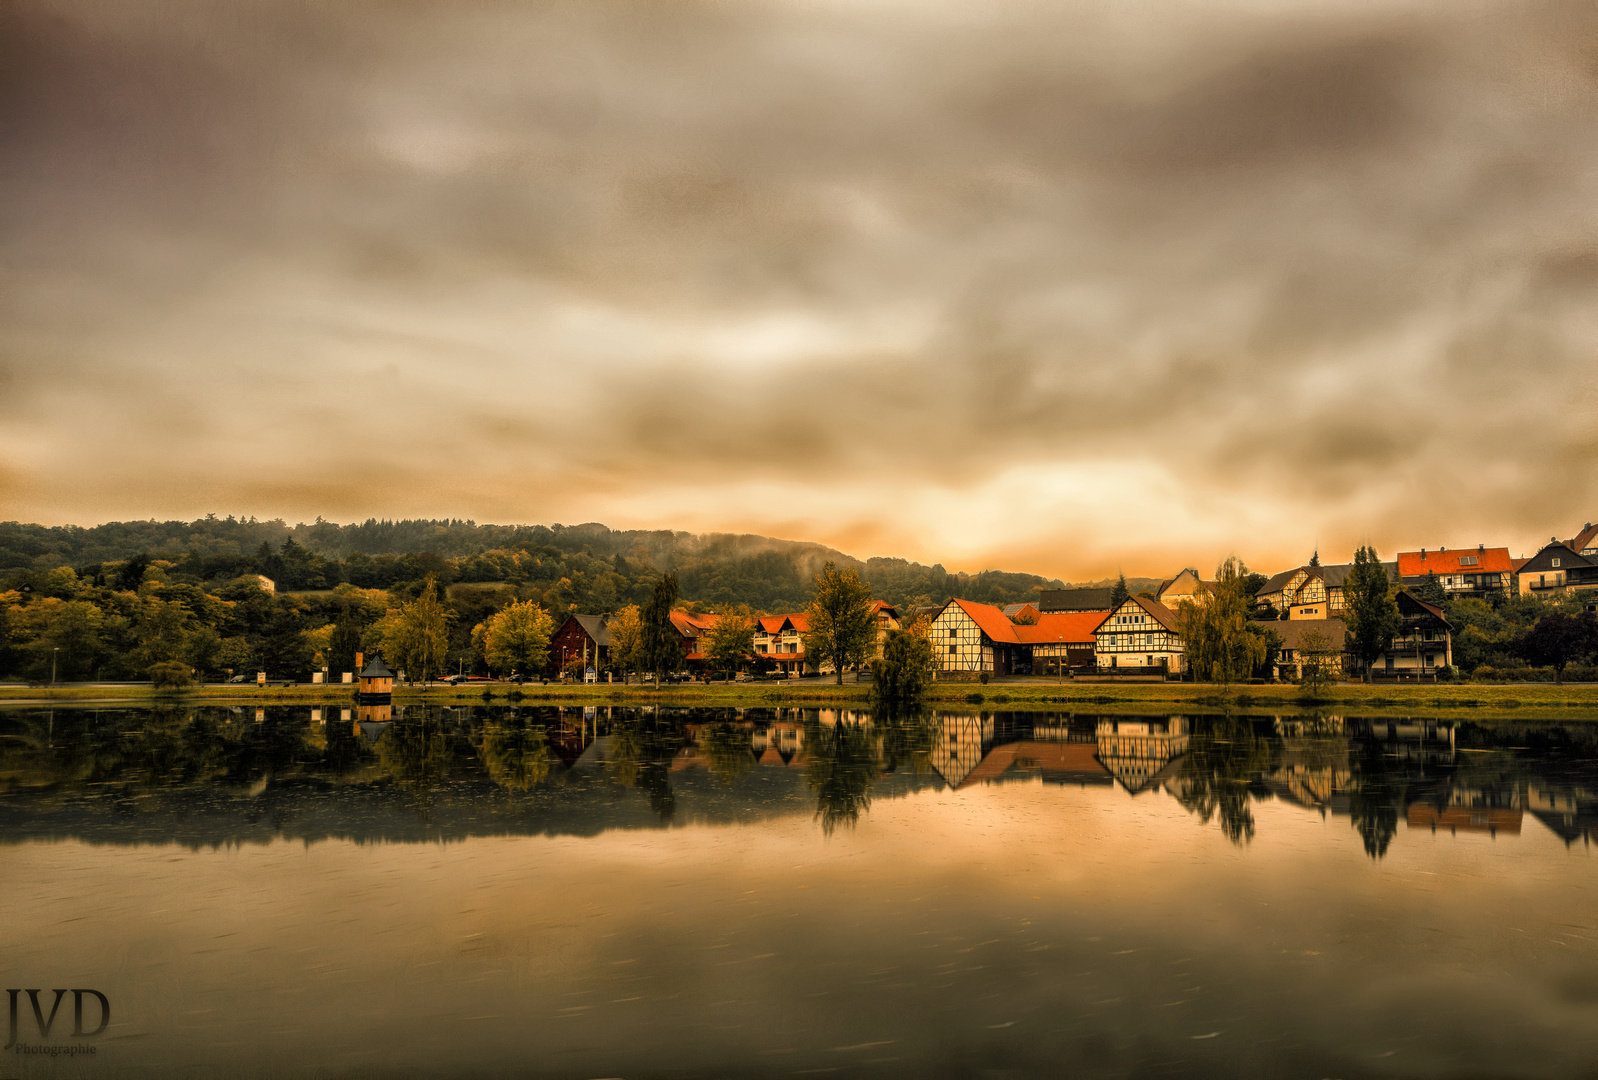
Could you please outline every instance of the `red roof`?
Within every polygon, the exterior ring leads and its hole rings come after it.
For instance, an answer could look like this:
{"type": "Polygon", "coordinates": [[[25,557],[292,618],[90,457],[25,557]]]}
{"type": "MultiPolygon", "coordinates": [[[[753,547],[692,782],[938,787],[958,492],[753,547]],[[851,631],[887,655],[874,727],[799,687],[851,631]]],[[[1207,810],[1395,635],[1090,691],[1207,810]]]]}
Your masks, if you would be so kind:
{"type": "Polygon", "coordinates": [[[1585,547],[1593,546],[1598,540],[1598,524],[1589,523],[1584,526],[1583,530],[1574,537],[1568,545],[1575,553],[1581,554],[1585,547]]]}
{"type": "Polygon", "coordinates": [[[989,605],[955,598],[948,603],[958,605],[962,611],[976,623],[984,634],[994,641],[1009,643],[1021,643],[1016,633],[1019,627],[1008,619],[999,608],[989,605]]]}
{"type": "Polygon", "coordinates": [[[1450,550],[1428,550],[1421,552],[1400,552],[1397,557],[1400,577],[1423,577],[1430,574],[1510,573],[1515,569],[1507,547],[1493,548],[1465,548],[1450,550]],[[1474,562],[1461,565],[1463,558],[1472,558],[1474,562]]]}
{"type": "Polygon", "coordinates": [[[809,632],[808,613],[800,612],[767,616],[757,616],[756,621],[764,632],[768,634],[779,634],[785,626],[790,626],[801,634],[809,632]]]}
{"type": "Polygon", "coordinates": [[[687,637],[696,637],[699,632],[712,628],[719,619],[719,615],[692,613],[684,611],[672,611],[670,617],[672,622],[682,636],[687,637]]]}
{"type": "Polygon", "coordinates": [[[1063,642],[1089,644],[1094,644],[1094,633],[1109,615],[1103,612],[1061,612],[1041,614],[1036,625],[1018,624],[1014,626],[1015,635],[1020,642],[1026,644],[1037,644],[1063,642]]]}

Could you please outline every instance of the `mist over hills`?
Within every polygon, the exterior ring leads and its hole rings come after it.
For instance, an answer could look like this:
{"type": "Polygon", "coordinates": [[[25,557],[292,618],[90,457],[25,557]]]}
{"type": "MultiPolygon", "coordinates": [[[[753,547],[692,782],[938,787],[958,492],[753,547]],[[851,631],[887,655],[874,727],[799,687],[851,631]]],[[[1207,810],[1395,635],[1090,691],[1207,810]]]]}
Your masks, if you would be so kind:
{"type": "Polygon", "coordinates": [[[456,519],[379,520],[343,525],[319,519],[310,524],[215,515],[196,520],[112,522],[90,527],[0,523],[0,575],[14,584],[33,573],[68,566],[88,580],[118,574],[128,563],[143,559],[163,564],[166,574],[201,584],[258,572],[274,580],[283,592],[328,590],[344,582],[367,588],[395,588],[433,574],[453,585],[508,583],[560,610],[598,611],[641,600],[660,572],[677,572],[684,600],[706,606],[741,602],[766,611],[797,609],[810,601],[812,576],[827,561],[854,568],[872,584],[874,595],[895,604],[939,604],[953,595],[997,604],[1035,599],[1041,590],[1065,587],[1059,579],[1009,571],[954,572],[889,556],[860,559],[821,544],[748,534],[699,534],[667,530],[613,530],[602,524],[494,525],[456,519]]]}

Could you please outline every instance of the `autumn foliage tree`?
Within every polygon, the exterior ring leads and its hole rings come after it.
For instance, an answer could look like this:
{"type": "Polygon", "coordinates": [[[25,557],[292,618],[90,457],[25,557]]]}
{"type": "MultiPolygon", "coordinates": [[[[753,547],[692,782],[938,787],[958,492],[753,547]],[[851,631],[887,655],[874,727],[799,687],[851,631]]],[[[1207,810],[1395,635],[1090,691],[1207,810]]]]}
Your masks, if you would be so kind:
{"type": "Polygon", "coordinates": [[[841,686],[845,667],[858,667],[874,652],[876,641],[876,623],[872,609],[869,583],[862,582],[853,568],[840,570],[829,561],[815,577],[815,598],[807,609],[809,632],[804,636],[806,654],[818,663],[830,662],[834,668],[837,683],[841,686]]]}
{"type": "Polygon", "coordinates": [[[1217,567],[1216,578],[1205,601],[1200,603],[1185,599],[1179,605],[1178,616],[1189,666],[1196,679],[1227,684],[1247,678],[1256,666],[1264,663],[1267,651],[1265,639],[1251,628],[1253,600],[1247,588],[1247,570],[1235,556],[1227,559],[1217,567]]]}
{"type": "Polygon", "coordinates": [[[540,670],[548,663],[550,640],[554,629],[553,618],[544,608],[530,600],[510,603],[474,628],[472,637],[490,670],[519,672],[527,674],[540,670]]]}

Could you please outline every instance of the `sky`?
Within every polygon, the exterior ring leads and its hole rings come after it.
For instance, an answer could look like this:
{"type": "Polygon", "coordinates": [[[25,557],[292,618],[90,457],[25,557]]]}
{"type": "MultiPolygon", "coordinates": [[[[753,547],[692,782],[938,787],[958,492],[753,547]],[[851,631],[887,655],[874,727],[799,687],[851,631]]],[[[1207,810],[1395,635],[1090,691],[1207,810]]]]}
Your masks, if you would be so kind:
{"type": "Polygon", "coordinates": [[[0,0],[0,518],[56,524],[233,513],[294,520],[429,517],[761,533],[963,568],[1027,570],[1073,580],[1209,566],[1230,553],[1267,572],[1370,541],[1381,551],[1485,543],[1525,555],[1598,515],[1598,4],[1402,0],[1061,0],[1055,3],[856,0],[574,3],[0,0]]]}

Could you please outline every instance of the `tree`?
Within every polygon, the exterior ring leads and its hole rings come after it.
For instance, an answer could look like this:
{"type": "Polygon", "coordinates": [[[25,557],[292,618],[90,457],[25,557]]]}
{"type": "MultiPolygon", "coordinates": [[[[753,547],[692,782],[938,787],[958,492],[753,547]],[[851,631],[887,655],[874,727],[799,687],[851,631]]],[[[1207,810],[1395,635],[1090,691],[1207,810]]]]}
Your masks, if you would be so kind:
{"type": "Polygon", "coordinates": [[[1200,605],[1186,599],[1179,604],[1178,615],[1188,664],[1196,679],[1229,684],[1250,675],[1266,658],[1266,640],[1253,630],[1252,599],[1247,591],[1246,568],[1234,555],[1219,565],[1208,601],[1200,605]]]}
{"type": "Polygon", "coordinates": [[[659,679],[666,674],[681,669],[685,662],[681,644],[681,637],[671,620],[671,613],[679,594],[678,578],[674,573],[667,573],[655,584],[651,596],[640,612],[640,640],[639,661],[641,669],[653,671],[659,679]]]}
{"type": "Polygon", "coordinates": [[[869,583],[862,582],[853,568],[841,570],[829,561],[815,577],[815,597],[807,609],[809,631],[805,636],[805,652],[819,663],[826,661],[834,666],[837,684],[842,685],[844,668],[851,666],[858,667],[874,652],[876,641],[876,626],[869,583]]]}
{"type": "Polygon", "coordinates": [[[1335,664],[1340,653],[1341,642],[1334,642],[1328,633],[1319,629],[1306,631],[1300,640],[1298,654],[1301,665],[1301,688],[1307,697],[1317,698],[1326,685],[1335,675],[1335,664]]]}
{"type": "Polygon", "coordinates": [[[1312,557],[1308,565],[1317,568],[1321,566],[1318,553],[1318,546],[1312,554],[1312,557]]]}
{"type": "Polygon", "coordinates": [[[386,644],[392,660],[425,684],[444,664],[449,644],[449,627],[457,616],[438,599],[436,579],[429,575],[418,597],[400,606],[391,631],[392,639],[386,644]]]}
{"type": "Polygon", "coordinates": [[[715,623],[705,634],[703,649],[713,669],[728,672],[739,670],[750,658],[754,650],[755,623],[747,605],[730,605],[725,608],[715,623]]]}
{"type": "Polygon", "coordinates": [[[330,677],[336,677],[347,671],[353,673],[355,669],[355,654],[360,651],[361,633],[360,619],[347,601],[341,607],[340,614],[333,627],[324,656],[329,667],[330,677]]]}
{"type": "Polygon", "coordinates": [[[635,604],[629,604],[617,612],[607,621],[606,626],[612,638],[610,652],[611,664],[622,674],[625,682],[629,672],[640,670],[642,651],[642,624],[640,608],[635,604]]]}
{"type": "Polygon", "coordinates": [[[1516,651],[1531,664],[1538,666],[1554,667],[1556,683],[1561,682],[1564,669],[1570,662],[1584,658],[1598,650],[1598,620],[1591,611],[1583,611],[1579,617],[1561,612],[1553,612],[1544,616],[1518,641],[1516,651]]]}
{"type": "Polygon", "coordinates": [[[880,702],[891,705],[909,704],[918,700],[932,680],[935,660],[933,649],[927,634],[895,629],[888,632],[881,657],[875,664],[875,696],[880,702]]]}
{"type": "Polygon", "coordinates": [[[1369,682],[1371,666],[1380,655],[1387,651],[1402,624],[1394,590],[1387,573],[1374,549],[1366,544],[1356,550],[1352,566],[1345,581],[1345,598],[1344,617],[1348,630],[1349,651],[1363,664],[1365,681],[1369,682]]]}
{"type": "Polygon", "coordinates": [[[511,603],[474,628],[472,636],[490,670],[519,672],[527,674],[543,669],[548,662],[550,640],[555,628],[552,616],[535,602],[530,600],[511,603]]]}
{"type": "Polygon", "coordinates": [[[1116,609],[1131,596],[1127,586],[1124,572],[1118,576],[1116,584],[1112,587],[1110,601],[1111,610],[1116,609]]]}

